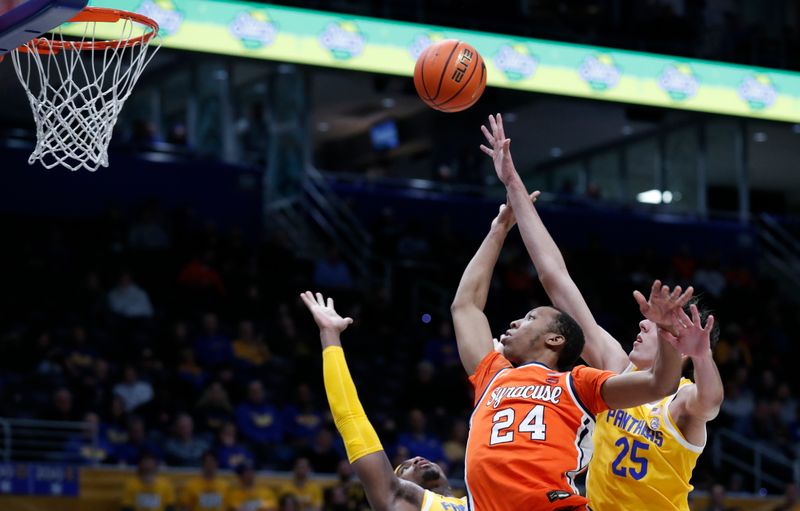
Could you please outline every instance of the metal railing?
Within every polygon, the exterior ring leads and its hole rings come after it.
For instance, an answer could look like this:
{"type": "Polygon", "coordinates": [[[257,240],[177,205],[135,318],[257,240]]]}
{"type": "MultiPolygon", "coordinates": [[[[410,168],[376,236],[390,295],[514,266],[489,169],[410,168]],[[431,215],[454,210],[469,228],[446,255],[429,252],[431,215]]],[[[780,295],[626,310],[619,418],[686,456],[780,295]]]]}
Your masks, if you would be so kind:
{"type": "MultiPolygon", "coordinates": [[[[762,214],[755,218],[758,229],[759,239],[763,247],[762,256],[764,260],[779,277],[778,281],[785,286],[790,283],[794,288],[788,291],[796,291],[800,286],[800,242],[771,215],[762,214]]],[[[797,296],[797,292],[788,294],[792,296],[797,296]]]]}
{"type": "Polygon", "coordinates": [[[15,462],[26,461],[30,462],[95,463],[99,461],[90,454],[97,451],[98,443],[98,434],[96,429],[91,423],[8,418],[0,418],[0,433],[2,437],[0,444],[0,459],[4,462],[15,462]]]}
{"type": "Polygon", "coordinates": [[[777,450],[727,429],[723,429],[716,432],[713,441],[713,462],[716,469],[720,470],[727,467],[731,467],[751,477],[753,481],[753,493],[759,494],[766,484],[778,490],[782,489],[789,482],[800,483],[800,460],[792,460],[777,450]]]}

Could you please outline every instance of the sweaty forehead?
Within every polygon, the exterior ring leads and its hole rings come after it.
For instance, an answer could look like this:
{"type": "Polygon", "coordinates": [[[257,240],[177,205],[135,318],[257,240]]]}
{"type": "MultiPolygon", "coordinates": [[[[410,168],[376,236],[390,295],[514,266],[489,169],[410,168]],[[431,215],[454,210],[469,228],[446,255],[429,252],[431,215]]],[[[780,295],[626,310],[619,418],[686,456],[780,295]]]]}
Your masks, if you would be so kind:
{"type": "Polygon", "coordinates": [[[554,316],[557,312],[555,308],[548,306],[541,306],[535,308],[531,310],[528,314],[538,317],[550,317],[554,316]]]}

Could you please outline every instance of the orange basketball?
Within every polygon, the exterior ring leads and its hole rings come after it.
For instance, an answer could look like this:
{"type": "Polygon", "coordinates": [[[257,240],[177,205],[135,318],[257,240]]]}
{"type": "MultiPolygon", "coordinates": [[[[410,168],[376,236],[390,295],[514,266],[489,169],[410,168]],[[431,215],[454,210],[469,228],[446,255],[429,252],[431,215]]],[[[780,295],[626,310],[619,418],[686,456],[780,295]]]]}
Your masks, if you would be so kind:
{"type": "Polygon", "coordinates": [[[483,59],[472,46],[462,41],[447,39],[428,46],[418,57],[414,72],[414,82],[416,90],[421,99],[431,108],[444,112],[457,112],[469,108],[480,98],[486,86],[486,69],[483,59]]]}

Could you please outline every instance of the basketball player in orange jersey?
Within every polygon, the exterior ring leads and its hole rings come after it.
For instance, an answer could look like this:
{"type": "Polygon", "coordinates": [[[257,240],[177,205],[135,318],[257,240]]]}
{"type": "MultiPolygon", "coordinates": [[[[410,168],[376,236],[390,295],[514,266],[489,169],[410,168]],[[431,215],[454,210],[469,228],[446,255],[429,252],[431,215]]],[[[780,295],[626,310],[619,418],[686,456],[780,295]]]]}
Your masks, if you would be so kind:
{"type": "Polygon", "coordinates": [[[682,359],[674,346],[681,342],[669,334],[674,311],[682,306],[692,295],[691,289],[682,294],[679,287],[672,292],[665,286],[653,286],[649,299],[640,296],[640,309],[658,325],[657,353],[651,369],[623,375],[582,366],[570,370],[585,344],[581,328],[569,315],[552,307],[539,307],[530,311],[524,318],[511,322],[510,328],[500,338],[500,353],[494,351],[489,323],[484,313],[492,272],[506,236],[514,223],[513,211],[502,205],[488,235],[464,272],[451,309],[460,357],[475,389],[475,407],[471,420],[465,463],[465,478],[470,509],[480,511],[585,509],[587,500],[579,495],[572,479],[586,467],[591,455],[591,436],[596,415],[610,408],[626,408],[657,400],[676,391],[682,359]]]}
{"type": "Polygon", "coordinates": [[[367,498],[372,508],[377,511],[466,511],[466,499],[453,497],[446,476],[438,465],[420,457],[407,460],[393,470],[386,454],[360,403],[346,363],[340,341],[340,335],[353,320],[349,318],[343,318],[336,312],[331,297],[326,301],[320,293],[314,294],[307,291],[300,296],[311,313],[319,329],[323,350],[323,373],[326,392],[334,421],[344,441],[348,458],[364,487],[367,498]]]}
{"type": "MultiPolygon", "coordinates": [[[[723,399],[723,385],[711,353],[711,347],[717,336],[713,316],[700,312],[694,303],[685,310],[676,309],[673,324],[679,337],[687,341],[681,345],[684,356],[693,362],[695,380],[681,379],[678,391],[661,400],[634,408],[611,410],[600,414],[594,436],[595,452],[589,467],[587,490],[591,508],[596,511],[623,509],[655,509],[688,511],[691,473],[706,442],[705,423],[716,417],[723,399]]],[[[528,198],[525,188],[514,167],[500,114],[489,118],[491,131],[481,127],[491,147],[482,146],[482,150],[492,156],[497,174],[505,185],[525,244],[544,287],[553,304],[572,315],[584,331],[587,340],[581,356],[596,368],[625,373],[648,370],[656,361],[657,327],[649,318],[640,322],[640,331],[630,354],[626,354],[618,342],[596,322],[578,288],[569,275],[563,257],[528,198]]],[[[640,304],[644,298],[636,296],[640,304]]]]}

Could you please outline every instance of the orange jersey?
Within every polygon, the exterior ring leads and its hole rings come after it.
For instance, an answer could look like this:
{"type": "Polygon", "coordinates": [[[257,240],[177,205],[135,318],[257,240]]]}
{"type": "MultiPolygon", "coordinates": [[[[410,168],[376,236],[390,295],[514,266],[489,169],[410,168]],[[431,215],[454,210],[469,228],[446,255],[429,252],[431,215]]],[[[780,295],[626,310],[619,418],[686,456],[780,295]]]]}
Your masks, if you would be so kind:
{"type": "Polygon", "coordinates": [[[492,352],[483,359],[470,379],[475,389],[475,407],[470,422],[470,431],[467,445],[465,478],[470,509],[474,511],[585,509],[586,499],[579,495],[573,477],[585,468],[591,456],[593,428],[596,414],[608,408],[601,396],[601,384],[616,373],[578,366],[569,372],[555,371],[542,364],[535,362],[516,367],[496,352],[492,352]]]}

